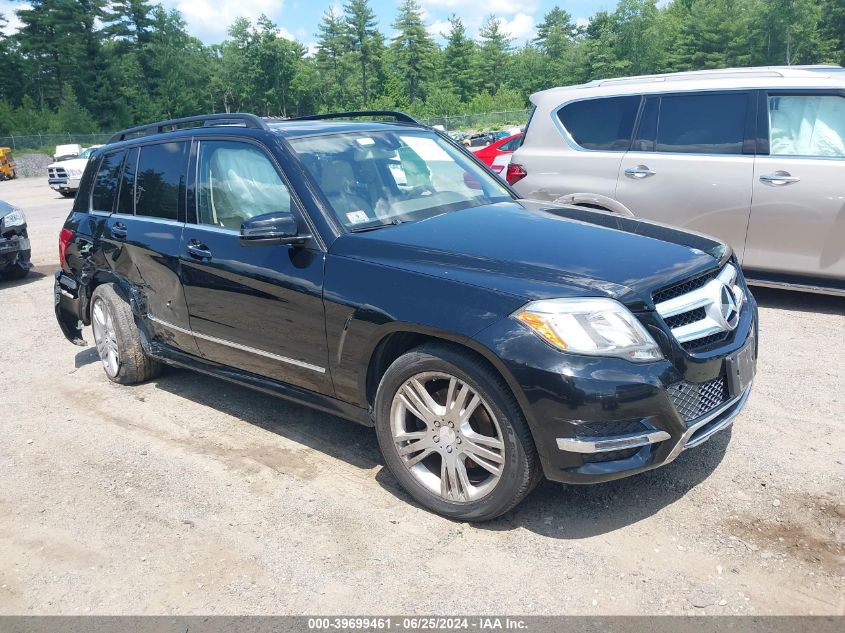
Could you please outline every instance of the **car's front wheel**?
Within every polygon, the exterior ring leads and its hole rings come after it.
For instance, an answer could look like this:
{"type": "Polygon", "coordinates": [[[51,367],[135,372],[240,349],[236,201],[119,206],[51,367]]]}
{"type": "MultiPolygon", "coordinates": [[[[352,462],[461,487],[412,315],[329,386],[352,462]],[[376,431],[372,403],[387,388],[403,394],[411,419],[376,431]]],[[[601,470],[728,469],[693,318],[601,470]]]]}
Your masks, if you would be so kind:
{"type": "Polygon", "coordinates": [[[533,488],[540,476],[537,452],[522,413],[506,383],[487,363],[464,350],[443,344],[429,344],[411,351],[394,361],[383,376],[377,393],[375,411],[377,435],[387,466],[405,489],[422,505],[449,518],[472,521],[488,520],[501,515],[517,505],[533,488]]]}
{"type": "Polygon", "coordinates": [[[141,338],[129,304],[115,290],[112,284],[104,284],[97,287],[92,295],[91,308],[91,322],[96,348],[108,378],[114,382],[122,384],[133,384],[145,381],[159,374],[161,367],[159,363],[146,355],[141,344],[141,338]]]}

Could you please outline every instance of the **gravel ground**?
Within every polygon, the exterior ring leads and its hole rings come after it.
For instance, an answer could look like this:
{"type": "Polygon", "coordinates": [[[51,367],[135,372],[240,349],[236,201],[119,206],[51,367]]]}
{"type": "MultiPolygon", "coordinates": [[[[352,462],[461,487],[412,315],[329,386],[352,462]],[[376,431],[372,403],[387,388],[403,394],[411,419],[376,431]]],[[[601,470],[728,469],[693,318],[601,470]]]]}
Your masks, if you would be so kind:
{"type": "Polygon", "coordinates": [[[49,155],[40,153],[25,153],[19,154],[15,153],[14,156],[16,164],[16,173],[19,178],[40,177],[46,179],[48,165],[55,161],[49,155]]]}
{"type": "Polygon", "coordinates": [[[4,345],[0,346],[0,478],[0,614],[217,614],[390,613],[655,614],[845,614],[845,441],[844,437],[845,299],[761,290],[761,354],[758,379],[747,407],[734,426],[662,469],[617,482],[584,488],[543,483],[517,510],[491,524],[455,524],[415,507],[384,468],[371,430],[210,378],[177,369],[138,387],[115,386],[106,379],[93,348],[76,348],[62,338],[53,316],[50,272],[56,268],[56,235],[71,204],[34,179],[0,183],[0,198],[21,205],[29,217],[36,269],[25,281],[0,285],[4,345]]]}

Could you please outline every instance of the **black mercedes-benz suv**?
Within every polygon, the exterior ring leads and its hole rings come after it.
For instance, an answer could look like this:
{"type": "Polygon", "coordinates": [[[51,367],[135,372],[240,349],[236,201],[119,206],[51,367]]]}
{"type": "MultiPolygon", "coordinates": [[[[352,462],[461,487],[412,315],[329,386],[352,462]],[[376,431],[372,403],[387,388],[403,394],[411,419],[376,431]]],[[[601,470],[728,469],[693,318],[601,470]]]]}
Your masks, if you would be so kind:
{"type": "Polygon", "coordinates": [[[107,376],[125,385],[154,378],[163,363],[185,367],[262,390],[374,427],[387,467],[416,501],[441,514],[463,520],[491,519],[513,508],[542,477],[569,483],[600,482],[656,468],[730,424],[748,399],[757,355],[757,308],[729,246],[710,238],[644,221],[576,207],[554,208],[523,200],[456,143],[402,113],[337,113],[290,120],[262,119],[248,114],[212,115],[161,122],[121,132],[91,158],[59,240],[61,267],[55,278],[55,308],[60,328],[73,343],[84,344],[82,328],[89,324],[107,376]]]}

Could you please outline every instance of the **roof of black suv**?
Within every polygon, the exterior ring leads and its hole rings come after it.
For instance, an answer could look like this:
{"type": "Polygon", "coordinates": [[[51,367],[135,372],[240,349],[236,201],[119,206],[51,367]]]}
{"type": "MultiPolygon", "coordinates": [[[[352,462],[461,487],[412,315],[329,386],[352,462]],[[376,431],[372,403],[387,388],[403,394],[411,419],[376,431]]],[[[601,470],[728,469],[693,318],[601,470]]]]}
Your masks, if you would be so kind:
{"type": "Polygon", "coordinates": [[[131,128],[116,133],[109,139],[108,144],[150,136],[181,131],[192,131],[199,127],[210,128],[226,128],[239,127],[257,129],[292,137],[347,131],[359,131],[390,128],[397,129],[406,129],[411,126],[429,129],[426,125],[420,123],[405,113],[385,110],[386,111],[362,111],[331,113],[286,119],[267,117],[263,118],[249,113],[215,114],[194,116],[160,121],[131,128]],[[354,121],[363,117],[393,118],[393,121],[354,121]]]}

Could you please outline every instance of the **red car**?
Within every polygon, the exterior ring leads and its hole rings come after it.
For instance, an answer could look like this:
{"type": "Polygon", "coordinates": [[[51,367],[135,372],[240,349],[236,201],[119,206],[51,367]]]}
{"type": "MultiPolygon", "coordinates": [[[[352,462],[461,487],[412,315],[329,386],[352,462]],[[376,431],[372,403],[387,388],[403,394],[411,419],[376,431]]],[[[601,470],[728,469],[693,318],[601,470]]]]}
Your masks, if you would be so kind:
{"type": "Polygon", "coordinates": [[[506,137],[474,152],[475,155],[486,164],[491,167],[494,172],[501,175],[506,168],[509,160],[495,160],[501,156],[508,156],[514,152],[521,144],[524,133],[520,133],[506,137]]]}

